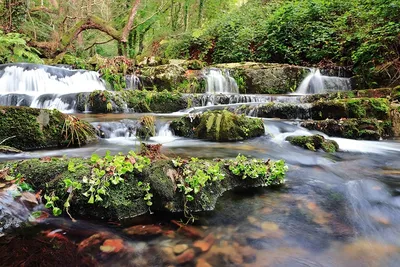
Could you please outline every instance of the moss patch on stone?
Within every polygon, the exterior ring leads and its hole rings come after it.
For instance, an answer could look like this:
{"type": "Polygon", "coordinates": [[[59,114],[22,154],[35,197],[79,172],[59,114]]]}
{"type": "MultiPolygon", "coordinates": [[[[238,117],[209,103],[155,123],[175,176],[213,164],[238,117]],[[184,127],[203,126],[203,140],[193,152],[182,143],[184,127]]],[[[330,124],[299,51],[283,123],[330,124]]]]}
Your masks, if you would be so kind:
{"type": "Polygon", "coordinates": [[[175,120],[171,123],[171,127],[177,136],[192,137],[212,141],[226,142],[233,141],[240,141],[263,135],[265,132],[264,125],[261,119],[249,118],[243,115],[238,115],[226,110],[218,110],[214,111],[208,111],[200,115],[196,115],[197,118],[189,117],[185,117],[175,120]]]}
{"type": "Polygon", "coordinates": [[[93,140],[97,139],[95,135],[94,130],[92,126],[86,122],[82,121],[75,117],[70,115],[66,115],[56,110],[51,110],[37,109],[25,107],[0,107],[0,141],[10,138],[2,144],[23,150],[31,150],[45,148],[65,147],[70,145],[74,145],[78,146],[77,136],[80,138],[79,143],[83,145],[93,140]],[[93,130],[89,132],[79,130],[83,128],[93,130]],[[75,131],[74,134],[79,134],[72,136],[71,131],[75,131]]]}
{"type": "MultiPolygon", "coordinates": [[[[107,161],[107,157],[113,157],[108,154],[104,158],[96,156],[89,159],[71,158],[73,159],[59,158],[33,159],[20,161],[0,163],[0,170],[4,171],[13,176],[19,175],[37,191],[42,190],[42,196],[58,196],[51,205],[68,211],[70,215],[77,218],[82,217],[100,219],[116,219],[120,220],[138,216],[149,211],[149,205],[152,211],[187,212],[205,211],[214,209],[217,200],[225,191],[238,187],[245,188],[274,185],[278,185],[284,183],[284,176],[287,168],[282,161],[272,162],[274,161],[250,160],[242,156],[240,161],[236,160],[202,160],[198,159],[184,160],[178,158],[157,160],[146,165],[141,172],[136,166],[132,171],[124,172],[121,177],[123,181],[117,184],[110,183],[105,193],[101,195],[101,200],[95,201],[90,201],[90,188],[94,187],[95,192],[99,192],[98,184],[93,184],[87,181],[98,175],[98,169],[100,165],[107,161]],[[186,190],[182,190],[182,187],[195,186],[187,181],[196,181],[196,189],[191,193],[194,199],[189,199],[186,190]],[[248,177],[235,170],[239,167],[255,175],[248,177]],[[210,175],[209,179],[204,180],[203,176],[199,176],[199,172],[210,175]],[[81,187],[74,187],[68,184],[74,183],[81,184],[81,187]],[[148,189],[143,190],[142,184],[148,184],[148,189]],[[151,205],[146,199],[151,193],[151,205]],[[218,170],[210,170],[212,166],[218,166],[218,170]],[[213,179],[214,175],[218,175],[219,179],[213,179]]],[[[101,167],[108,171],[100,175],[101,183],[112,178],[118,166],[113,165],[101,167]]],[[[128,155],[117,155],[122,159],[133,164],[143,161],[131,151],[128,155]]]]}
{"type": "Polygon", "coordinates": [[[349,99],[326,101],[318,101],[313,104],[311,110],[311,118],[319,120],[330,118],[328,119],[353,118],[374,118],[382,120],[385,120],[389,118],[390,103],[387,99],[383,98],[359,98],[357,99],[349,99]]]}
{"type": "Polygon", "coordinates": [[[375,119],[349,119],[341,120],[327,119],[329,120],[315,121],[305,121],[300,125],[310,130],[316,130],[324,133],[330,136],[340,137],[352,139],[371,140],[378,140],[384,137],[393,136],[393,128],[391,120],[384,121],[380,121],[375,119]]]}
{"type": "Polygon", "coordinates": [[[339,148],[338,144],[335,141],[326,139],[321,135],[316,134],[318,135],[306,136],[290,136],[285,139],[290,142],[293,145],[297,146],[313,151],[318,151],[316,150],[321,149],[324,151],[328,153],[332,153],[336,152],[339,148]]]}

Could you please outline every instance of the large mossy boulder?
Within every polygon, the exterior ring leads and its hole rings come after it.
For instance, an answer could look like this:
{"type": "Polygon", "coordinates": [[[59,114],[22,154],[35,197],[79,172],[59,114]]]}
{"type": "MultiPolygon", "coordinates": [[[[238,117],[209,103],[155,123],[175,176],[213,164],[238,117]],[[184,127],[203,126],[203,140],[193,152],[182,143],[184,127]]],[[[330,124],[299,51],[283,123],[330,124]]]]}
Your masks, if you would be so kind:
{"type": "Polygon", "coordinates": [[[97,139],[94,128],[88,123],[79,119],[75,116],[63,114],[57,110],[53,110],[37,109],[25,107],[0,107],[0,142],[7,139],[2,145],[9,146],[22,150],[32,150],[44,148],[51,148],[73,146],[80,146],[97,139]]]}
{"type": "Polygon", "coordinates": [[[167,90],[171,90],[171,88],[176,88],[178,84],[185,80],[185,68],[179,65],[175,64],[168,64],[164,65],[150,67],[145,67],[140,70],[140,77],[144,84],[145,88],[152,88],[154,87],[159,88],[162,90],[166,89],[167,90]]]}
{"type": "Polygon", "coordinates": [[[120,154],[113,156],[108,153],[103,158],[93,154],[90,159],[74,159],[57,158],[33,159],[15,162],[0,163],[0,171],[9,178],[19,174],[37,191],[42,191],[47,208],[52,209],[54,214],[58,215],[65,211],[69,215],[76,218],[115,219],[119,220],[136,217],[150,211],[184,212],[187,216],[194,212],[214,209],[217,200],[226,191],[237,187],[244,188],[278,185],[284,183],[284,178],[287,167],[283,161],[266,161],[246,158],[242,156],[229,160],[207,160],[195,159],[185,160],[178,158],[157,160],[151,163],[149,158],[131,152],[126,155],[120,154]]]}
{"type": "Polygon", "coordinates": [[[213,111],[208,111],[200,115],[188,116],[175,120],[171,123],[171,127],[177,136],[192,137],[212,141],[226,142],[233,141],[240,141],[264,135],[265,131],[264,125],[261,119],[250,118],[243,115],[238,115],[226,110],[217,110],[213,111]]]}
{"type": "Polygon", "coordinates": [[[326,119],[355,118],[373,118],[381,120],[385,120],[389,119],[390,103],[388,99],[384,98],[358,98],[356,99],[347,99],[327,101],[318,101],[313,103],[311,111],[311,117],[317,120],[326,119]]]}
{"type": "Polygon", "coordinates": [[[283,64],[266,64],[250,62],[244,63],[237,63],[219,64],[214,67],[220,68],[229,69],[239,84],[240,92],[250,94],[284,94],[294,92],[301,82],[309,72],[308,68],[283,64]]]}
{"type": "Polygon", "coordinates": [[[82,94],[78,95],[77,104],[77,111],[82,112],[89,110],[93,113],[118,113],[125,112],[148,113],[169,113],[178,111],[186,108],[188,104],[188,98],[183,97],[179,92],[170,92],[165,90],[161,92],[154,91],[140,90],[112,91],[101,91],[97,90],[92,92],[89,96],[82,94]]]}
{"type": "Polygon", "coordinates": [[[329,119],[325,120],[319,121],[310,120],[302,122],[301,126],[306,128],[310,130],[314,130],[322,132],[330,136],[347,138],[351,139],[372,140],[378,140],[384,137],[396,136],[394,132],[393,133],[394,128],[391,121],[380,121],[376,119],[344,119],[340,120],[329,119]]]}
{"type": "Polygon", "coordinates": [[[324,152],[332,153],[336,152],[339,148],[338,144],[335,141],[326,139],[321,135],[316,134],[318,135],[306,136],[290,136],[285,139],[290,142],[293,145],[301,147],[312,151],[316,151],[321,148],[324,152]]]}

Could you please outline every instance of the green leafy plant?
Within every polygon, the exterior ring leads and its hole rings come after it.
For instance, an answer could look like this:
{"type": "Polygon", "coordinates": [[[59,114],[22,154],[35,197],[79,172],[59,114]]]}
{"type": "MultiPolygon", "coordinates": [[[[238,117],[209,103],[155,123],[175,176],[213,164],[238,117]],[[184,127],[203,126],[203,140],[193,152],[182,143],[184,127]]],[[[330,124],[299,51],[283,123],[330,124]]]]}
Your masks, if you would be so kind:
{"type": "MultiPolygon", "coordinates": [[[[94,204],[97,202],[102,202],[104,197],[108,196],[108,191],[111,186],[115,186],[124,182],[124,175],[135,172],[142,172],[144,168],[150,164],[150,159],[136,154],[135,152],[131,151],[126,156],[121,153],[114,156],[111,155],[109,151],[107,151],[105,156],[101,158],[98,154],[93,154],[90,160],[91,168],[90,177],[84,176],[80,179],[72,178],[77,171],[84,167],[81,163],[77,165],[71,160],[68,164],[68,170],[71,174],[71,177],[64,179],[64,189],[67,197],[59,196],[52,192],[48,195],[45,195],[46,203],[46,207],[53,209],[53,214],[57,216],[61,214],[62,210],[57,205],[61,201],[68,215],[73,219],[69,212],[70,203],[74,195],[79,192],[88,199],[87,204],[94,204]]],[[[148,205],[152,204],[151,199],[152,195],[148,186],[144,184],[144,191],[146,192],[145,199],[148,205]]]]}
{"type": "Polygon", "coordinates": [[[153,195],[154,194],[150,193],[150,189],[151,191],[150,183],[144,183],[140,181],[138,183],[138,187],[143,191],[145,192],[144,201],[145,199],[146,203],[149,207],[153,205],[152,200],[153,195]]]}
{"type": "Polygon", "coordinates": [[[12,62],[24,62],[39,63],[43,63],[39,56],[40,55],[39,51],[27,45],[26,37],[18,33],[12,33],[4,34],[0,29],[0,64],[12,62]]]}
{"type": "Polygon", "coordinates": [[[63,127],[62,132],[64,139],[64,141],[68,143],[68,146],[72,145],[76,145],[80,146],[85,142],[87,141],[90,136],[95,136],[95,131],[93,127],[88,123],[84,121],[83,121],[76,117],[71,115],[66,115],[63,127]]]}
{"type": "Polygon", "coordinates": [[[257,179],[261,178],[265,179],[266,185],[277,184],[282,184],[285,174],[288,169],[283,160],[273,162],[269,160],[265,162],[265,161],[257,159],[249,159],[243,155],[239,155],[233,160],[228,160],[229,169],[235,176],[240,176],[244,179],[248,178],[257,179]]]}
{"type": "Polygon", "coordinates": [[[173,161],[174,166],[181,168],[183,178],[181,182],[177,185],[184,194],[187,201],[194,201],[194,195],[198,194],[203,187],[208,183],[211,183],[215,181],[220,181],[224,179],[224,175],[221,171],[219,162],[213,163],[209,162],[211,161],[201,160],[197,158],[192,158],[188,161],[183,161],[178,158],[173,161]]]}

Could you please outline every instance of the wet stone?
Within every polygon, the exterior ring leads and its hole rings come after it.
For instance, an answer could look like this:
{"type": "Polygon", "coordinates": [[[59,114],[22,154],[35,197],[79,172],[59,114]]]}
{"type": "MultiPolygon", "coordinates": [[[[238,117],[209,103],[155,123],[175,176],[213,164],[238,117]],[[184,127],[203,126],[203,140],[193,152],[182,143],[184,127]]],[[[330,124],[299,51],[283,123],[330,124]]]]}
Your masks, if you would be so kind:
{"type": "Polygon", "coordinates": [[[187,250],[190,247],[186,244],[179,244],[173,247],[173,252],[176,254],[180,254],[187,250]]]}

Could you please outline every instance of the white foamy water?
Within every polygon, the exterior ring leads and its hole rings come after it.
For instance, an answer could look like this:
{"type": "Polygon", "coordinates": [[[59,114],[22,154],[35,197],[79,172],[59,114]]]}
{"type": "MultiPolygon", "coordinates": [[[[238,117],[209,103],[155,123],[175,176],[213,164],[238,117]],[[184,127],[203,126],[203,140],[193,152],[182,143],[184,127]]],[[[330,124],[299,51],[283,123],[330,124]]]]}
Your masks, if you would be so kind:
{"type": "Polygon", "coordinates": [[[0,65],[0,105],[11,106],[28,106],[36,108],[44,108],[51,109],[55,108],[65,112],[73,111],[76,103],[76,95],[85,92],[91,92],[95,90],[105,90],[104,82],[100,78],[98,73],[93,71],[73,70],[58,67],[32,64],[21,63],[19,64],[10,64],[0,65]]]}
{"type": "Polygon", "coordinates": [[[321,74],[319,69],[311,69],[311,71],[302,82],[294,94],[319,94],[326,93],[332,91],[346,91],[351,90],[351,83],[349,78],[345,78],[333,76],[326,76],[321,74]]]}
{"type": "Polygon", "coordinates": [[[230,76],[230,74],[228,70],[223,70],[215,68],[210,68],[212,69],[206,69],[204,74],[206,78],[206,93],[209,94],[239,94],[239,89],[237,84],[234,78],[230,76]]]}

